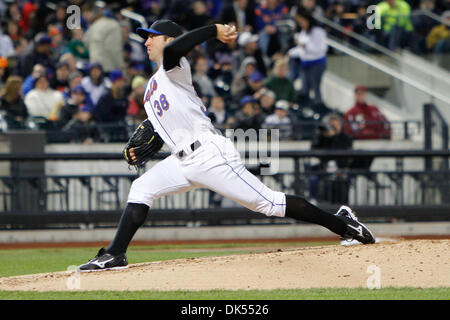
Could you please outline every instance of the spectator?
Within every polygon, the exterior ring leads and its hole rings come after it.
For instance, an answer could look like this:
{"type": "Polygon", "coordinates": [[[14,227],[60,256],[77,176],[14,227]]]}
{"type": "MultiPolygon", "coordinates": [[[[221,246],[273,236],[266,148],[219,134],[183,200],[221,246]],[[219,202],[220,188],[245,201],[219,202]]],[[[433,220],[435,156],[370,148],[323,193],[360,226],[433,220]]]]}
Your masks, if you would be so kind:
{"type": "Polygon", "coordinates": [[[81,28],[75,28],[71,30],[72,37],[67,46],[67,47],[70,53],[76,58],[89,61],[89,50],[85,43],[82,41],[84,33],[83,29],[81,28]]]}
{"type": "Polygon", "coordinates": [[[411,21],[414,29],[413,34],[413,49],[416,53],[421,54],[428,53],[429,49],[426,44],[426,38],[428,34],[433,28],[439,24],[436,20],[422,13],[425,11],[433,12],[435,7],[435,0],[422,0],[420,3],[420,8],[413,11],[411,15],[411,21]]]}
{"type": "MultiPolygon", "coordinates": [[[[364,1],[358,0],[347,0],[346,2],[348,6],[349,11],[352,12],[356,12],[361,5],[365,5],[366,7],[366,8],[371,4],[373,4],[377,2],[378,1],[372,0],[362,0],[364,1]]],[[[418,0],[413,0],[416,1],[418,0]]]]}
{"type": "Polygon", "coordinates": [[[134,76],[131,87],[132,91],[129,98],[129,102],[127,110],[127,115],[131,116],[136,124],[140,123],[146,119],[147,117],[144,106],[143,100],[147,81],[144,77],[140,76],[134,76]]]}
{"type": "MultiPolygon", "coordinates": [[[[132,62],[127,66],[126,75],[126,83],[130,86],[129,88],[131,92],[131,85],[132,81],[135,77],[140,76],[146,78],[147,74],[145,70],[146,66],[142,63],[136,62],[132,62]]],[[[150,67],[149,63],[147,67],[150,67]]]]}
{"type": "Polygon", "coordinates": [[[20,93],[21,89],[22,82],[22,78],[18,76],[12,75],[8,77],[8,78],[4,87],[0,91],[0,110],[5,111],[7,115],[12,116],[16,121],[21,121],[25,120],[28,115],[28,113],[21,95],[20,93]]]}
{"type": "MultiPolygon", "coordinates": [[[[32,14],[38,9],[37,4],[34,3],[34,1],[27,1],[23,6],[21,14],[19,13],[20,21],[18,21],[18,25],[19,25],[22,31],[22,33],[26,34],[29,30],[30,25],[30,21],[33,16],[32,14]]],[[[20,10],[18,5],[16,10],[20,10]]]]}
{"type": "Polygon", "coordinates": [[[262,124],[264,121],[265,117],[256,101],[252,95],[245,95],[240,101],[241,108],[237,113],[236,111],[234,126],[235,129],[241,129],[245,130],[252,129],[256,130],[260,129],[262,124]]]}
{"type": "Polygon", "coordinates": [[[72,53],[68,52],[63,54],[62,54],[59,59],[59,62],[62,63],[67,63],[69,67],[69,73],[71,73],[77,70],[77,61],[75,57],[72,53]]]}
{"type": "Polygon", "coordinates": [[[279,31],[277,26],[277,22],[288,14],[288,8],[278,0],[267,0],[260,3],[255,11],[256,17],[256,30],[259,34],[259,44],[261,49],[265,55],[270,56],[281,49],[281,51],[285,51],[289,44],[289,35],[279,31]]]}
{"type": "Polygon", "coordinates": [[[223,0],[204,0],[205,3],[208,10],[208,12],[212,18],[217,19],[219,16],[222,5],[223,0]]]}
{"type": "Polygon", "coordinates": [[[88,93],[95,107],[101,97],[107,92],[111,84],[110,80],[104,77],[103,69],[101,63],[94,63],[89,66],[89,75],[84,77],[81,82],[84,88],[88,93]]]}
{"type": "Polygon", "coordinates": [[[137,9],[138,13],[143,15],[147,17],[149,21],[154,21],[164,13],[166,6],[164,2],[159,0],[144,0],[139,2],[139,4],[136,9],[137,9]]]}
{"type": "Polygon", "coordinates": [[[69,121],[62,129],[62,131],[71,135],[71,142],[80,142],[86,144],[98,139],[99,133],[95,122],[89,108],[87,107],[80,107],[74,115],[72,120],[69,121]]]}
{"type": "Polygon", "coordinates": [[[7,9],[7,5],[4,0],[0,1],[0,17],[3,18],[6,16],[7,9]]]}
{"type": "Polygon", "coordinates": [[[34,89],[29,92],[25,97],[25,104],[27,108],[28,114],[33,117],[43,117],[50,120],[50,117],[54,109],[56,109],[64,103],[62,93],[56,90],[50,88],[48,79],[46,74],[40,74],[38,78],[36,78],[35,83],[34,89]]]}
{"type": "MultiPolygon", "coordinates": [[[[328,201],[332,203],[348,203],[348,195],[349,181],[340,172],[339,170],[351,168],[351,158],[340,158],[336,159],[328,158],[321,158],[320,163],[312,167],[311,170],[313,173],[310,178],[310,196],[317,201],[328,201]]],[[[343,131],[343,120],[341,116],[337,114],[330,114],[325,117],[319,126],[311,146],[311,150],[348,150],[352,149],[352,139],[343,131]]]]}
{"type": "Polygon", "coordinates": [[[67,102],[68,99],[70,98],[72,90],[77,86],[80,86],[83,78],[83,75],[78,71],[74,71],[70,73],[67,78],[68,85],[63,92],[64,100],[67,102]]]}
{"type": "MultiPolygon", "coordinates": [[[[14,42],[15,47],[16,57],[20,57],[19,58],[28,50],[30,43],[26,37],[22,36],[20,36],[17,41],[14,42]]],[[[18,71],[15,73],[19,74],[20,70],[18,65],[16,68],[18,71]]]]}
{"type": "Polygon", "coordinates": [[[202,97],[204,102],[206,102],[212,97],[217,95],[216,90],[215,92],[213,81],[208,77],[209,64],[208,60],[206,56],[199,56],[195,62],[194,69],[194,73],[192,78],[198,85],[200,89],[202,97]]]}
{"type": "MultiPolygon", "coordinates": [[[[346,2],[342,0],[333,0],[330,5],[326,12],[326,15],[328,19],[337,24],[348,29],[350,23],[346,20],[344,16],[346,12],[346,2]]],[[[329,30],[329,34],[336,37],[340,38],[342,37],[342,33],[332,28],[329,30]]]]}
{"type": "Polygon", "coordinates": [[[366,101],[367,88],[363,86],[355,86],[355,105],[348,111],[344,114],[345,126],[345,133],[355,139],[390,139],[391,133],[390,125],[386,118],[375,105],[369,105],[366,101]]]}
{"type": "Polygon", "coordinates": [[[130,51],[129,56],[128,66],[132,63],[141,63],[147,60],[147,56],[145,50],[144,52],[144,47],[142,44],[135,41],[131,40],[129,36],[131,28],[131,26],[130,22],[126,20],[123,20],[119,23],[121,24],[122,32],[124,47],[128,47],[130,51]]]}
{"type": "Polygon", "coordinates": [[[316,3],[316,0],[301,0],[301,8],[305,9],[310,15],[316,15],[323,16],[324,14],[324,12],[321,6],[316,3]]]}
{"type": "Polygon", "coordinates": [[[67,9],[68,5],[64,2],[61,2],[57,4],[57,6],[55,12],[50,15],[47,19],[48,23],[49,24],[55,27],[59,30],[59,34],[64,38],[66,39],[70,36],[68,36],[69,31],[67,28],[66,23],[68,18],[67,15],[67,9]]]}
{"type": "Polygon", "coordinates": [[[377,18],[376,21],[376,26],[379,30],[381,27],[383,35],[381,42],[385,46],[391,50],[395,50],[399,46],[403,48],[408,44],[411,38],[411,34],[413,30],[413,26],[411,20],[411,7],[405,0],[386,0],[379,3],[378,2],[376,11],[379,15],[381,22],[381,26],[377,18]]]}
{"type": "MultiPolygon", "coordinates": [[[[8,11],[8,15],[11,21],[18,26],[21,24],[19,23],[22,19],[22,14],[20,10],[19,5],[17,2],[12,2],[9,6],[8,11]]],[[[22,32],[26,32],[27,31],[22,28],[21,26],[22,32]]]]}
{"type": "Polygon", "coordinates": [[[67,43],[66,39],[64,39],[61,29],[57,27],[50,25],[48,28],[48,33],[51,38],[52,46],[51,44],[51,49],[53,56],[58,58],[59,57],[66,52],[67,52],[67,43]]]}
{"type": "Polygon", "coordinates": [[[21,36],[19,26],[12,20],[8,20],[7,23],[6,32],[7,34],[10,38],[13,43],[14,48],[18,43],[21,36]]]}
{"type": "Polygon", "coordinates": [[[274,92],[266,88],[263,88],[254,94],[254,97],[260,105],[263,112],[266,116],[272,114],[274,111],[276,99],[276,96],[274,92]]]}
{"type": "Polygon", "coordinates": [[[256,68],[265,75],[267,75],[266,59],[260,49],[258,44],[259,36],[255,34],[251,34],[250,32],[244,32],[240,34],[237,42],[240,48],[233,56],[234,59],[233,64],[233,68],[236,73],[243,62],[247,57],[253,57],[256,61],[256,68]]]}
{"type": "Polygon", "coordinates": [[[123,69],[124,65],[124,61],[123,40],[121,27],[118,21],[108,16],[102,14],[102,9],[95,6],[92,11],[93,17],[92,23],[86,32],[83,37],[83,41],[89,49],[89,63],[101,63],[103,67],[104,71],[108,73],[115,69],[123,69]]]}
{"type": "Polygon", "coordinates": [[[175,22],[180,25],[185,27],[187,19],[189,19],[188,12],[189,14],[189,10],[186,10],[186,1],[184,0],[173,0],[168,3],[166,13],[165,11],[164,17],[175,22]]]}
{"type": "Polygon", "coordinates": [[[190,8],[190,13],[189,18],[186,22],[185,26],[186,26],[187,30],[192,30],[206,25],[211,24],[211,19],[212,19],[208,12],[207,7],[204,1],[200,0],[194,0],[191,5],[190,8]]]}
{"type": "Polygon", "coordinates": [[[51,54],[51,39],[48,35],[40,33],[35,36],[34,40],[22,54],[19,58],[20,74],[22,77],[26,77],[32,72],[33,68],[36,64],[41,64],[48,70],[54,70],[55,62],[51,54]]]}
{"type": "Polygon", "coordinates": [[[226,105],[232,104],[233,98],[231,91],[232,83],[234,75],[232,69],[232,56],[227,54],[223,54],[218,58],[218,62],[214,66],[214,68],[211,73],[211,77],[214,84],[214,88],[218,95],[222,96],[224,100],[226,105]]]}
{"type": "Polygon", "coordinates": [[[126,90],[126,82],[124,76],[120,70],[113,70],[111,73],[109,78],[111,82],[111,88],[107,90],[105,94],[101,96],[97,104],[95,105],[93,117],[96,122],[119,122],[124,120],[127,112],[129,102],[128,97],[126,90]]]}
{"type": "Polygon", "coordinates": [[[293,123],[291,119],[288,115],[290,107],[289,106],[289,102],[285,100],[278,100],[275,105],[275,109],[274,113],[266,117],[262,125],[262,128],[270,130],[273,129],[279,129],[279,140],[290,140],[293,136],[293,123]]]}
{"type": "Polygon", "coordinates": [[[68,80],[69,72],[70,72],[68,63],[58,63],[55,76],[51,79],[50,84],[52,88],[57,90],[61,92],[64,92],[68,87],[68,80]]]}
{"type": "Polygon", "coordinates": [[[442,15],[443,23],[440,25],[433,28],[429,33],[426,38],[426,44],[428,49],[432,50],[435,54],[450,53],[450,11],[445,11],[442,15]]]}
{"type": "MultiPolygon", "coordinates": [[[[361,2],[356,7],[356,16],[350,23],[350,27],[352,31],[360,35],[365,37],[374,42],[377,42],[377,38],[379,35],[376,29],[372,30],[367,27],[368,20],[367,9],[368,5],[367,2],[361,2]]],[[[350,38],[350,43],[361,48],[366,52],[372,50],[372,48],[361,42],[353,38],[350,38]]]]}
{"type": "Polygon", "coordinates": [[[36,79],[41,75],[46,74],[46,70],[44,66],[41,64],[37,64],[33,67],[33,71],[30,75],[26,77],[22,85],[22,95],[24,96],[30,91],[34,88],[34,84],[36,79]]]}
{"type": "Polygon", "coordinates": [[[233,0],[231,4],[224,6],[221,12],[220,16],[220,20],[224,23],[236,26],[238,32],[250,31],[254,30],[255,26],[255,6],[253,0],[233,0]]]}
{"type": "Polygon", "coordinates": [[[225,109],[225,103],[224,99],[220,96],[214,96],[211,100],[210,106],[208,110],[208,116],[213,124],[217,129],[225,129],[230,128],[234,120],[225,109]]]}
{"type": "Polygon", "coordinates": [[[14,44],[9,35],[3,33],[2,27],[0,24],[0,57],[8,57],[13,56],[15,55],[15,51],[14,44]]]}
{"type": "Polygon", "coordinates": [[[33,2],[35,6],[35,10],[32,11],[29,16],[29,29],[26,35],[30,35],[46,31],[49,24],[48,18],[51,13],[51,9],[47,7],[46,2],[44,1],[39,1],[33,0],[28,2],[33,2]]]}
{"type": "Polygon", "coordinates": [[[74,117],[82,108],[90,113],[94,112],[93,111],[93,106],[86,91],[81,85],[76,85],[71,91],[70,97],[62,107],[59,111],[57,109],[53,114],[56,121],[56,126],[61,128],[68,124],[74,117]]]}
{"type": "Polygon", "coordinates": [[[285,59],[279,59],[275,62],[273,70],[273,74],[264,81],[264,86],[274,92],[277,100],[286,100],[292,103],[296,103],[297,99],[297,95],[293,84],[291,80],[287,77],[289,70],[288,61],[285,59]]]}
{"type": "MultiPolygon", "coordinates": [[[[353,140],[344,131],[344,123],[343,119],[339,114],[331,113],[323,118],[322,122],[319,126],[315,136],[312,142],[311,149],[316,150],[321,149],[325,150],[342,149],[347,150],[352,148],[353,140]]],[[[335,160],[339,169],[349,168],[350,164],[349,159],[343,158],[334,159],[322,158],[319,169],[326,170],[328,161],[335,160]]]]}
{"type": "Polygon", "coordinates": [[[242,91],[237,95],[237,98],[241,99],[243,96],[250,95],[252,96],[263,87],[264,79],[264,77],[262,73],[258,71],[253,71],[247,79],[247,81],[246,85],[242,91]]]}
{"type": "Polygon", "coordinates": [[[435,2],[436,12],[441,13],[442,13],[447,10],[450,10],[450,1],[448,0],[439,0],[435,2]]]}
{"type": "Polygon", "coordinates": [[[257,63],[254,57],[248,57],[243,60],[239,70],[235,75],[232,81],[231,88],[231,92],[234,97],[239,101],[238,97],[242,97],[244,91],[247,85],[248,79],[253,72],[257,71],[257,63]]]}
{"type": "Polygon", "coordinates": [[[301,94],[307,98],[318,102],[322,101],[320,87],[323,74],[326,68],[326,55],[328,47],[327,42],[327,38],[325,30],[319,26],[314,18],[303,10],[299,10],[296,15],[296,19],[302,30],[296,40],[297,46],[289,50],[289,58],[301,58],[302,82],[301,94]],[[314,93],[314,100],[310,95],[311,89],[314,93]]]}

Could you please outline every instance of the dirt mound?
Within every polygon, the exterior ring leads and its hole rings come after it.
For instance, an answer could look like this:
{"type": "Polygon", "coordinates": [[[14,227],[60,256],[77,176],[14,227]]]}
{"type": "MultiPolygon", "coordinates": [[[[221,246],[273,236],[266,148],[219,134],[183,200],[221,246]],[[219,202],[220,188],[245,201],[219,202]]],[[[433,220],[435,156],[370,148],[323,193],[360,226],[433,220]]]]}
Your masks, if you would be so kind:
{"type": "Polygon", "coordinates": [[[49,291],[84,290],[166,290],[255,289],[349,287],[364,287],[379,284],[383,287],[450,287],[450,240],[417,240],[389,243],[379,243],[373,245],[306,247],[286,251],[215,257],[184,259],[131,265],[128,269],[112,271],[84,273],[62,272],[3,278],[0,278],[0,290],[26,290],[49,291]]]}

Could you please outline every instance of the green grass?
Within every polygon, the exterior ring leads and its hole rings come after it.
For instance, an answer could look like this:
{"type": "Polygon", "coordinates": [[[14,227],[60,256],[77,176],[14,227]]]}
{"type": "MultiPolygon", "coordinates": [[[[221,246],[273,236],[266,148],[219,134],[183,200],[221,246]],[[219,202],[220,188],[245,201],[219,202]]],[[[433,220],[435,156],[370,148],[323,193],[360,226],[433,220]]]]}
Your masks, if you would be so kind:
{"type": "Polygon", "coordinates": [[[281,290],[242,290],[234,291],[222,290],[200,291],[170,291],[166,292],[152,291],[122,291],[124,292],[110,291],[70,292],[22,292],[16,291],[10,292],[4,291],[0,291],[0,300],[85,300],[200,300],[450,300],[450,288],[417,289],[415,288],[385,288],[377,290],[362,289],[333,289],[303,289],[281,290]]]}
{"type": "MultiPolygon", "coordinates": [[[[0,277],[39,273],[62,271],[68,270],[68,267],[72,265],[79,265],[89,260],[97,253],[97,249],[91,248],[67,248],[65,249],[30,249],[8,250],[0,251],[0,277]]],[[[209,256],[213,256],[248,253],[246,251],[198,251],[186,252],[168,251],[164,252],[160,251],[150,251],[139,248],[129,248],[128,255],[130,264],[146,262],[158,261],[185,258],[191,258],[209,256]]]]}

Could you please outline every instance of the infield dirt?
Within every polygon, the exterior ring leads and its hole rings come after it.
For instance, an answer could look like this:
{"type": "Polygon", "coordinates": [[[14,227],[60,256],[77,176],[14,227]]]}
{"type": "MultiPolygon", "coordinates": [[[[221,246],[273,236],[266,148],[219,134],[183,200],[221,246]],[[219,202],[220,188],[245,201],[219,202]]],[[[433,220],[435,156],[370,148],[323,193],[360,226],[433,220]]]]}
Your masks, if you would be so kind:
{"type": "Polygon", "coordinates": [[[440,287],[450,287],[450,240],[414,240],[389,243],[379,243],[372,245],[359,245],[347,247],[336,245],[317,247],[305,247],[273,252],[260,252],[250,254],[173,260],[130,265],[128,269],[111,271],[83,273],[69,272],[60,272],[0,278],[0,290],[66,291],[71,290],[198,290],[223,289],[229,290],[248,289],[263,289],[324,288],[338,287],[345,288],[367,287],[367,283],[377,284],[373,277],[378,277],[381,287],[417,287],[421,288],[440,287]]]}

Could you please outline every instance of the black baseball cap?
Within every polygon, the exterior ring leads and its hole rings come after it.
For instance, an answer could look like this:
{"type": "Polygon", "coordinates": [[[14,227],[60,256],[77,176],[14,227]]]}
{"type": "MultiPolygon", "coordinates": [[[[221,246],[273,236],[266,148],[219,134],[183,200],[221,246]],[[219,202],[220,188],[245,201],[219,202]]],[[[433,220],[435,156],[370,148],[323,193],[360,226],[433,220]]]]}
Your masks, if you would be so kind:
{"type": "Polygon", "coordinates": [[[147,39],[149,34],[164,35],[171,37],[176,37],[180,36],[183,32],[180,26],[174,22],[166,19],[156,20],[149,28],[138,28],[136,31],[142,38],[147,39]]]}

